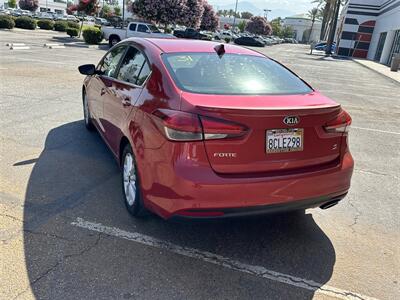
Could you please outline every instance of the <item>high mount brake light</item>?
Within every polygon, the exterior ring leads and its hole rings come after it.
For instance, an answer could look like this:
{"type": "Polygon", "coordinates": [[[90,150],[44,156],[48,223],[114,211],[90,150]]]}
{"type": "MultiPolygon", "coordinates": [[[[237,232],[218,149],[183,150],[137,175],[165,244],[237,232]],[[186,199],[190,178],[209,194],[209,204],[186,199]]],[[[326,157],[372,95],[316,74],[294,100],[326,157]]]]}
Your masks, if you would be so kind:
{"type": "Polygon", "coordinates": [[[247,128],[241,125],[228,121],[207,117],[185,112],[166,109],[159,109],[153,112],[153,115],[157,117],[157,124],[168,139],[174,141],[196,141],[218,139],[233,138],[242,136],[247,132],[247,128]]]}
{"type": "Polygon", "coordinates": [[[336,118],[328,122],[324,127],[325,131],[329,133],[347,133],[349,130],[352,120],[350,116],[346,111],[342,110],[337,116],[336,118]]]}

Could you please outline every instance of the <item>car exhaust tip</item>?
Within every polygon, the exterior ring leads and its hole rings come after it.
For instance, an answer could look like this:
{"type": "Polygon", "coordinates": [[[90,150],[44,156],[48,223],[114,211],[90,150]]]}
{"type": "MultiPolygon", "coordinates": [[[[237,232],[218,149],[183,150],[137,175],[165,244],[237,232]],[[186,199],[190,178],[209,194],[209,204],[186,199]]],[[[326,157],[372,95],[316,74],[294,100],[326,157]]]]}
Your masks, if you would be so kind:
{"type": "Polygon", "coordinates": [[[325,210],[326,209],[330,208],[338,204],[339,202],[339,200],[334,200],[332,201],[328,201],[330,202],[324,203],[324,204],[320,206],[320,208],[325,210]]]}

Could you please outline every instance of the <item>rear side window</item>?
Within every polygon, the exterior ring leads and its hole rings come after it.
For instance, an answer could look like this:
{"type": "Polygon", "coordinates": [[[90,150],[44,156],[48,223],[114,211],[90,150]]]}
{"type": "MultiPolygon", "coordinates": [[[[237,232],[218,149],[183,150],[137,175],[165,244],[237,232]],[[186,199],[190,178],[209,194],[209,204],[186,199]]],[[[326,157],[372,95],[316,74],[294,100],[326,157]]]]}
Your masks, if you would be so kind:
{"type": "Polygon", "coordinates": [[[130,24],[129,29],[131,31],[135,31],[136,29],[136,25],[137,24],[134,23],[130,24]]]}
{"type": "Polygon", "coordinates": [[[145,80],[150,73],[150,69],[144,55],[140,51],[133,47],[129,47],[129,48],[121,64],[117,78],[119,80],[138,85],[142,85],[145,80]]]}
{"type": "Polygon", "coordinates": [[[109,52],[104,58],[99,69],[102,71],[105,76],[111,77],[115,77],[118,64],[122,57],[126,49],[126,46],[119,46],[109,52]]]}
{"type": "Polygon", "coordinates": [[[294,74],[282,66],[268,58],[250,55],[226,54],[220,58],[214,53],[172,53],[170,54],[163,54],[163,60],[175,82],[181,89],[189,92],[205,94],[229,94],[246,95],[269,94],[285,95],[286,94],[306,94],[313,90],[294,74]]]}

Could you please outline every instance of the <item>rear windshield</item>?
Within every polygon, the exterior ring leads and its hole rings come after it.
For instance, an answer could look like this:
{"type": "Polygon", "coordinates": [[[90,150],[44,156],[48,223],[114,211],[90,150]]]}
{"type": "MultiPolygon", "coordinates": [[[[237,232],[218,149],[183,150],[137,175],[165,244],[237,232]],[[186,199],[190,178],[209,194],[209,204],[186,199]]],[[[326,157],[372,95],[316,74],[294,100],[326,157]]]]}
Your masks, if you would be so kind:
{"type": "Polygon", "coordinates": [[[312,91],[310,87],[288,70],[277,63],[267,58],[249,55],[229,54],[224,54],[220,59],[216,53],[171,53],[169,54],[163,54],[163,59],[176,84],[183,90],[194,93],[209,94],[231,94],[246,95],[269,94],[285,95],[286,94],[305,94],[312,91]]]}

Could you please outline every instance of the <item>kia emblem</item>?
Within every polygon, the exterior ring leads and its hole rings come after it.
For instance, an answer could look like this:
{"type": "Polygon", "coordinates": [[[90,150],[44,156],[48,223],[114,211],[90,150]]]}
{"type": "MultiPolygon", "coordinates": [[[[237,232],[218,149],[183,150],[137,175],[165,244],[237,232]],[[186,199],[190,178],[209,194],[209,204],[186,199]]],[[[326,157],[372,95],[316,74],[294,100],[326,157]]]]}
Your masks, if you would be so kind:
{"type": "Polygon", "coordinates": [[[292,126],[298,124],[300,122],[300,118],[297,116],[286,116],[283,120],[284,124],[289,125],[287,126],[292,126]]]}

